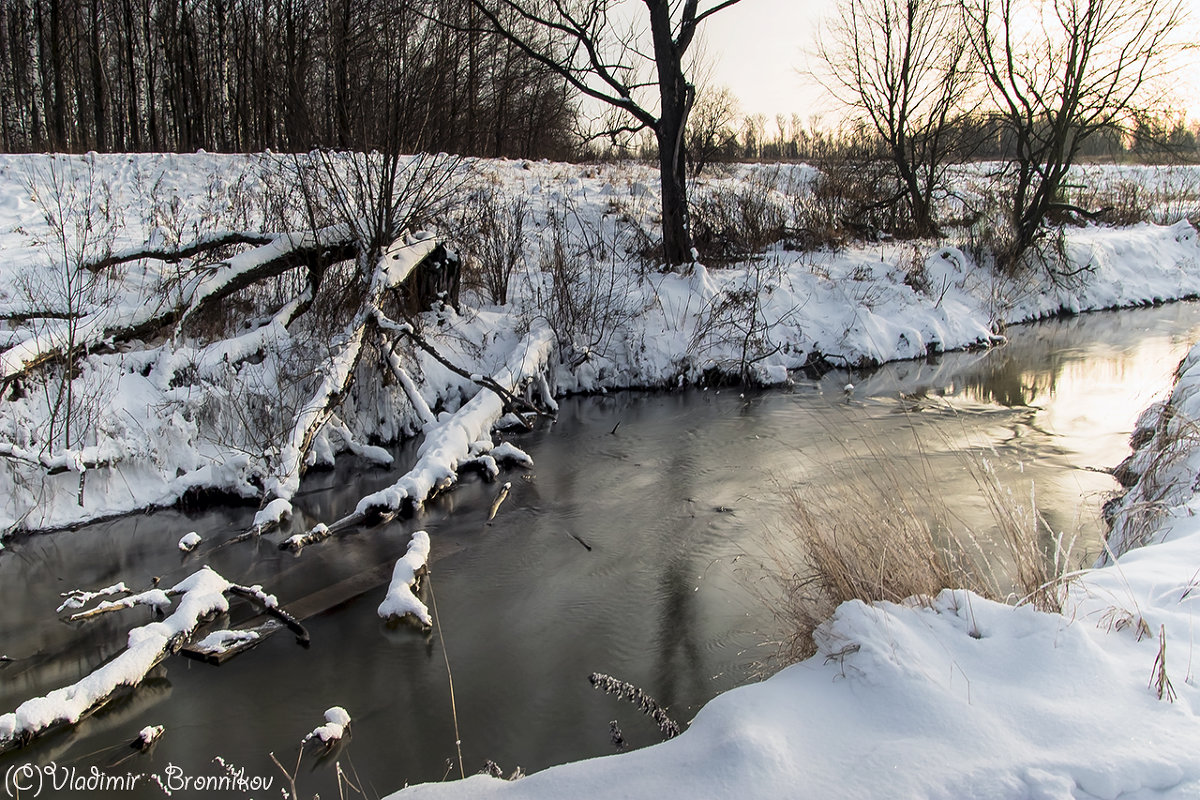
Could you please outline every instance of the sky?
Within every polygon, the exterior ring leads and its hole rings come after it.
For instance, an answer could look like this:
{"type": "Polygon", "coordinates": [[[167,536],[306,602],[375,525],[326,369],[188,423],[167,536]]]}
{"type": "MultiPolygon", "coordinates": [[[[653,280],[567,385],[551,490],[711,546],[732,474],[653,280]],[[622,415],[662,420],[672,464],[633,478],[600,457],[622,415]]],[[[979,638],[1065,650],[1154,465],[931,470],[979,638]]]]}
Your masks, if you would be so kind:
{"type": "Polygon", "coordinates": [[[771,121],[777,113],[800,113],[807,123],[812,114],[835,116],[838,108],[810,76],[802,75],[822,17],[833,4],[830,0],[744,0],[708,18],[704,25],[704,45],[707,55],[713,62],[713,83],[729,87],[739,99],[744,114],[763,113],[771,121]]]}
{"type": "MultiPolygon", "coordinates": [[[[810,77],[802,74],[822,19],[834,6],[833,0],[743,0],[712,16],[704,24],[705,49],[714,63],[714,84],[728,86],[740,100],[742,111],[747,114],[762,113],[768,118],[767,129],[772,130],[775,115],[798,113],[807,124],[815,114],[830,122],[840,116],[839,108],[810,77]]],[[[1193,121],[1200,120],[1200,58],[1194,52],[1189,54],[1177,73],[1175,104],[1187,110],[1193,121]]],[[[1200,43],[1200,0],[1183,0],[1191,18],[1185,28],[1185,40],[1200,43]]]]}

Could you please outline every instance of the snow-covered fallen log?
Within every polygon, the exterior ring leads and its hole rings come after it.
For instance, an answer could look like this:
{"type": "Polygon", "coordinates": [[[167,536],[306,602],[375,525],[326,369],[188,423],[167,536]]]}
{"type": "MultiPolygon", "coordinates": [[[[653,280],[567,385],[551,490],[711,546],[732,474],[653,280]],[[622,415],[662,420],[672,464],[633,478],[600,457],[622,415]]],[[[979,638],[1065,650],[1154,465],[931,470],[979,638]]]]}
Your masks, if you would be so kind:
{"type": "Polygon", "coordinates": [[[6,442],[0,442],[0,457],[12,459],[41,466],[49,476],[68,471],[82,473],[90,469],[112,466],[116,457],[102,455],[96,447],[86,448],[82,450],[65,450],[55,453],[37,453],[6,442]]]}
{"type": "Polygon", "coordinates": [[[424,628],[431,628],[433,623],[427,607],[416,595],[421,576],[425,574],[430,550],[430,541],[428,533],[422,530],[414,532],[404,556],[397,560],[386,596],[376,611],[380,617],[387,620],[399,620],[411,614],[424,628]]]}
{"type": "MultiPolygon", "coordinates": [[[[347,392],[362,353],[368,329],[375,325],[383,295],[399,286],[438,245],[431,236],[410,241],[397,242],[383,252],[375,268],[366,299],[345,333],[343,342],[336,348],[321,372],[322,377],[310,400],[297,414],[291,433],[280,452],[278,473],[267,481],[266,492],[272,499],[290,500],[297,490],[306,464],[305,460],[314,439],[324,425],[332,418],[334,409],[347,392]]],[[[277,522],[279,518],[260,513],[255,521],[256,528],[262,529],[277,522]]],[[[286,508],[277,504],[276,510],[282,514],[286,508]]]]}
{"type": "MultiPolygon", "coordinates": [[[[178,650],[205,620],[229,610],[228,594],[236,594],[253,599],[268,609],[279,609],[274,597],[263,592],[261,587],[246,587],[232,583],[207,566],[166,590],[153,589],[118,601],[105,601],[96,608],[112,611],[144,603],[165,609],[176,597],[175,610],[167,618],[129,630],[125,650],[75,683],[23,702],[15,711],[0,715],[0,753],[18,747],[58,726],[74,724],[106,704],[121,688],[138,686],[154,666],[178,650]]],[[[93,610],[75,615],[71,619],[85,619],[101,612],[93,610]]]]}
{"type": "Polygon", "coordinates": [[[56,610],[59,614],[65,610],[74,610],[82,608],[88,603],[97,598],[131,593],[124,582],[117,583],[94,591],[76,589],[60,594],[65,599],[56,610]]]}
{"type": "Polygon", "coordinates": [[[127,648],[116,657],[74,684],[26,701],[14,711],[0,716],[0,752],[19,746],[59,724],[74,724],[107,702],[118,689],[138,685],[153,667],[179,647],[204,619],[212,615],[227,611],[229,606],[225,594],[231,584],[207,566],[175,585],[170,591],[181,595],[175,611],[166,618],[131,630],[127,638],[127,648]]]}
{"type": "Polygon", "coordinates": [[[193,649],[199,653],[207,655],[221,655],[236,647],[242,647],[249,643],[257,641],[261,636],[257,631],[249,630],[234,630],[224,629],[218,631],[214,631],[192,645],[193,649]]]}
{"type": "Polygon", "coordinates": [[[274,235],[251,231],[218,231],[205,234],[186,244],[180,244],[173,246],[159,246],[150,244],[118,250],[100,258],[85,262],[82,267],[91,272],[99,272],[110,267],[144,259],[150,259],[173,263],[179,262],[221,247],[236,245],[250,245],[261,246],[273,242],[274,235]]]}
{"type": "Polygon", "coordinates": [[[155,588],[112,601],[103,601],[91,609],[73,614],[68,619],[72,622],[87,620],[108,613],[128,609],[137,606],[148,606],[159,612],[164,612],[171,604],[170,594],[178,592],[178,587],[170,592],[155,588]]]}
{"type": "MultiPolygon", "coordinates": [[[[42,325],[39,330],[11,345],[0,354],[0,380],[7,382],[47,362],[69,355],[79,356],[105,344],[120,343],[158,333],[171,326],[202,314],[233,294],[259,281],[274,277],[299,267],[307,267],[314,276],[330,264],[355,257],[361,245],[348,225],[336,225],[314,231],[264,235],[265,242],[252,249],[238,254],[187,280],[173,293],[159,293],[153,297],[128,297],[122,302],[106,305],[79,317],[42,325]]],[[[181,249],[195,254],[228,245],[220,240],[202,240],[181,249]]]]}
{"type": "MultiPolygon", "coordinates": [[[[426,431],[416,464],[391,486],[362,498],[352,513],[329,525],[322,524],[286,540],[281,544],[282,548],[296,550],[372,518],[394,516],[408,504],[418,507],[431,497],[452,487],[457,481],[460,467],[473,457],[472,445],[486,438],[490,440],[490,430],[505,412],[505,402],[497,392],[483,388],[454,414],[447,416],[426,431]]],[[[489,379],[511,396],[547,369],[554,347],[554,335],[547,325],[535,324],[511,353],[505,366],[489,379]]]]}

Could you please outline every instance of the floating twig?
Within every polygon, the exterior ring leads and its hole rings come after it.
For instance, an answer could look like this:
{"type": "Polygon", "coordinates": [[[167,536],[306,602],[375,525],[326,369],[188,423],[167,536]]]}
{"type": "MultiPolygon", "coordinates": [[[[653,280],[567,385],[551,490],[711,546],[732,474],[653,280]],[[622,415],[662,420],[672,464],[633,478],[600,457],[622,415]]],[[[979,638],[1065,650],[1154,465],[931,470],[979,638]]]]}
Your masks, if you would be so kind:
{"type": "Polygon", "coordinates": [[[491,505],[488,517],[489,522],[494,519],[501,505],[507,497],[511,488],[511,482],[505,482],[491,505]]]}

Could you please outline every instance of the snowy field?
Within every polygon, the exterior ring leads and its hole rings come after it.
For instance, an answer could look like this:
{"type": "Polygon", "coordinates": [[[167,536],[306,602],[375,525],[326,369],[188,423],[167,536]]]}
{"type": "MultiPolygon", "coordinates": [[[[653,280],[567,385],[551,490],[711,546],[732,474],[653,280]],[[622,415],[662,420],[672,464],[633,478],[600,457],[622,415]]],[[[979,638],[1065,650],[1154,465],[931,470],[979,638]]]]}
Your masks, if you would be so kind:
{"type": "MultiPolygon", "coordinates": [[[[494,304],[497,283],[468,261],[462,302],[402,319],[393,310],[393,291],[440,236],[480,262],[479,231],[515,229],[462,208],[426,222],[436,237],[415,234],[384,250],[343,304],[288,272],[257,280],[276,255],[302,247],[336,249],[342,229],[300,225],[304,204],[280,180],[286,158],[195,155],[183,156],[0,157],[0,315],[8,321],[0,362],[7,380],[0,421],[0,530],[65,526],[213,490],[260,501],[257,533],[314,542],[340,521],[292,519],[290,502],[305,468],[347,452],[375,461],[391,458],[376,445],[408,434],[425,436],[419,459],[392,487],[362,499],[358,514],[398,511],[454,484],[459,469],[525,456],[492,441],[493,426],[512,409],[481,382],[550,410],[562,392],[685,385],[731,374],[771,385],[811,363],[866,364],[997,342],[1008,324],[1044,316],[1200,296],[1200,240],[1187,220],[1128,228],[1070,227],[1063,243],[1065,280],[1051,281],[1041,271],[1013,281],[972,257],[968,232],[918,244],[889,242],[801,252],[779,243],[748,263],[664,274],[637,254],[655,220],[654,171],[638,166],[473,161],[455,166],[455,193],[521,218],[504,304],[494,304]],[[148,246],[175,250],[177,258],[82,266],[148,246]],[[205,261],[188,248],[234,231],[239,245],[205,261]],[[79,355],[77,370],[62,368],[62,353],[79,355]]],[[[1135,798],[1200,796],[1200,699],[1193,675],[1193,607],[1200,596],[1200,536],[1194,482],[1200,463],[1192,422],[1200,413],[1200,350],[1192,350],[1170,402],[1142,416],[1132,473],[1142,476],[1119,512],[1109,565],[1069,577],[1063,615],[1002,605],[958,589],[902,604],[844,603],[818,633],[818,656],[709,702],[679,739],[644,750],[547,770],[514,783],[477,775],[463,782],[411,788],[404,797],[858,797],[1135,798]]],[[[203,572],[171,589],[183,597],[163,628],[147,626],[109,672],[0,716],[0,741],[85,711],[81,703],[142,669],[204,611],[223,607],[234,584],[203,572]]],[[[703,182],[699,194],[770,180],[764,195],[783,214],[811,175],[809,167],[753,167],[703,182]]]]}
{"type": "MultiPolygon", "coordinates": [[[[950,231],[944,241],[859,245],[801,251],[780,242],[750,261],[725,268],[697,266],[689,275],[662,272],[644,255],[658,206],[651,167],[472,160],[437,168],[457,208],[421,221],[463,252],[466,261],[462,304],[411,319],[457,373],[415,345],[381,304],[408,267],[374,272],[359,310],[341,308],[336,286],[311,298],[298,268],[222,296],[220,292],[290,246],[330,244],[341,230],[335,220],[314,233],[293,176],[302,170],[289,157],[194,155],[0,156],[0,314],[5,396],[0,415],[0,533],[65,526],[214,491],[261,502],[263,528],[286,523],[303,469],[348,451],[369,459],[387,460],[373,444],[430,431],[440,413],[458,411],[479,393],[475,375],[539,384],[541,394],[694,384],[723,374],[772,385],[805,364],[861,365],[992,343],[1008,324],[1059,313],[1123,306],[1200,294],[1200,242],[1187,221],[1127,228],[1069,228],[1064,245],[1070,279],[1050,283],[1042,272],[1014,281],[974,263],[970,230],[950,231]],[[114,254],[127,257],[144,248],[183,252],[171,261],[132,259],[98,270],[79,266],[114,254]],[[254,242],[198,255],[186,247],[249,232],[254,242]],[[67,351],[83,356],[70,374],[52,357],[67,351]]],[[[814,172],[809,166],[743,166],[696,183],[693,196],[795,226],[814,172]]],[[[486,444],[471,450],[504,409],[480,397],[457,435],[440,437],[429,461],[380,503],[422,502],[423,494],[453,482],[459,462],[482,455],[486,444]]],[[[1193,171],[1181,169],[1134,176],[1148,185],[1187,186],[1193,171]]],[[[435,240],[415,240],[393,254],[411,267],[435,240]]],[[[963,177],[964,197],[977,193],[988,169],[982,165],[963,177]]],[[[305,529],[331,520],[293,522],[305,529]]]]}

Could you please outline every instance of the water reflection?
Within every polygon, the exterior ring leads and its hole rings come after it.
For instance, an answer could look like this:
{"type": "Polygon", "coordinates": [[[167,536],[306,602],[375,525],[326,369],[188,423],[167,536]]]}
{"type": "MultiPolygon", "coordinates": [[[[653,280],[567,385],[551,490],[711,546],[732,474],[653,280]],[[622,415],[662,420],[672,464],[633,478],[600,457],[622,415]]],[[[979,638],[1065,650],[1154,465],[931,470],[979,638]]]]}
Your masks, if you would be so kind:
{"type": "MultiPolygon", "coordinates": [[[[67,734],[50,737],[24,752],[0,757],[0,769],[17,759],[102,765],[145,724],[165,724],[169,732],[139,769],[174,762],[199,775],[220,754],[261,775],[276,774],[266,753],[289,754],[330,705],[344,705],[354,717],[354,738],[343,756],[380,795],[407,782],[441,779],[456,747],[442,646],[453,667],[461,735],[469,772],[488,760],[529,769],[610,752],[608,720],[617,719],[631,745],[656,742],[658,732],[633,709],[589,688],[587,674],[600,670],[642,686],[684,723],[714,694],[748,679],[779,629],[758,588],[769,571],[767,552],[789,534],[783,486],[803,484],[818,492],[841,472],[869,467],[885,451],[905,469],[929,469],[965,519],[985,520],[988,512],[963,469],[964,459],[988,458],[1019,495],[1033,487],[1053,528],[1099,538],[1098,502],[1114,486],[1110,478],[1085,468],[1116,465],[1127,452],[1126,439],[1136,414],[1169,384],[1171,371],[1200,327],[1200,305],[1182,305],[1053,321],[1012,332],[1007,347],[887,366],[870,374],[833,373],[785,392],[704,391],[636,393],[568,400],[555,424],[513,438],[537,460],[529,473],[509,473],[512,491],[492,525],[485,518],[496,487],[470,477],[446,499],[430,504],[423,518],[346,534],[295,557],[268,540],[221,546],[250,522],[254,508],[226,508],[195,515],[172,511],[111,521],[74,532],[21,538],[0,555],[0,651],[19,660],[0,667],[0,711],[78,678],[121,649],[127,628],[151,619],[143,610],[78,627],[62,624],[54,610],[68,589],[179,580],[205,563],[241,583],[261,582],[287,605],[346,578],[387,566],[404,552],[412,529],[429,529],[440,628],[432,635],[383,625],[374,614],[383,585],[306,620],[314,645],[306,651],[280,635],[217,668],[173,658],[164,664],[169,676],[67,734]],[[190,529],[205,537],[199,553],[181,559],[174,543],[190,529]]],[[[397,474],[348,461],[305,479],[294,528],[341,514],[365,492],[390,484],[397,474]]],[[[302,772],[301,791],[333,797],[338,789],[330,767],[307,761],[302,772]]],[[[397,464],[412,462],[412,445],[398,451],[397,464]]]]}
{"type": "Polygon", "coordinates": [[[698,642],[702,627],[697,618],[697,611],[693,602],[695,573],[693,563],[685,556],[678,556],[668,561],[659,580],[658,592],[662,603],[660,614],[657,654],[658,699],[661,704],[668,707],[675,706],[680,697],[694,697],[705,693],[706,685],[698,642]],[[678,689],[679,684],[687,684],[683,694],[678,689]]]}

